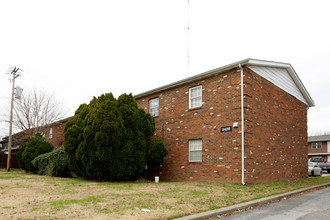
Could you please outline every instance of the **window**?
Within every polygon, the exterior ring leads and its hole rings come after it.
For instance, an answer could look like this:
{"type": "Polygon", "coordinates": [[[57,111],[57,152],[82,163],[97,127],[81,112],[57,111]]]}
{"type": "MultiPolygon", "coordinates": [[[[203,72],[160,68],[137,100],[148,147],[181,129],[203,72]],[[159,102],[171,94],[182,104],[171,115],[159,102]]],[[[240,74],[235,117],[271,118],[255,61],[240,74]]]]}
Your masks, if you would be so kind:
{"type": "Polygon", "coordinates": [[[314,142],[316,143],[312,143],[312,149],[318,149],[322,148],[322,143],[320,142],[314,142]]]}
{"type": "Polygon", "coordinates": [[[51,127],[49,130],[49,139],[52,139],[53,135],[53,131],[51,127]]]}
{"type": "Polygon", "coordinates": [[[201,162],[202,160],[202,140],[189,140],[189,162],[201,162]]]}
{"type": "Polygon", "coordinates": [[[189,108],[194,108],[203,106],[202,105],[202,86],[195,86],[197,87],[190,88],[189,91],[189,108]]]}
{"type": "Polygon", "coordinates": [[[150,99],[149,102],[149,113],[153,116],[159,116],[159,98],[153,98],[155,99],[150,99]]]}

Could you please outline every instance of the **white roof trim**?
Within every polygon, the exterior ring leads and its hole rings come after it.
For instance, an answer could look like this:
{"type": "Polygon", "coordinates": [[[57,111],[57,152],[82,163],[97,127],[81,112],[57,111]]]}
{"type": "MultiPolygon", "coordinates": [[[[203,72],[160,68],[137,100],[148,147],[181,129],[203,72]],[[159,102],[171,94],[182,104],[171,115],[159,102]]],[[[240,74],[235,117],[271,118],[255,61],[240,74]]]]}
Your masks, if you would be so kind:
{"type": "Polygon", "coordinates": [[[330,152],[326,153],[308,153],[308,156],[316,156],[321,155],[319,156],[324,155],[330,155],[330,152]]]}
{"type": "Polygon", "coordinates": [[[213,75],[224,72],[233,68],[237,68],[239,64],[249,66],[257,66],[272,67],[283,68],[287,70],[290,75],[297,86],[302,95],[305,99],[308,106],[311,107],[315,106],[314,102],[301,81],[291,65],[292,64],[271,61],[267,61],[248,58],[248,59],[243,60],[215,69],[206,72],[190,77],[178,81],[167,85],[138,94],[134,96],[135,99],[140,98],[172,88],[174,88],[188,83],[207,78],[213,75]]]}

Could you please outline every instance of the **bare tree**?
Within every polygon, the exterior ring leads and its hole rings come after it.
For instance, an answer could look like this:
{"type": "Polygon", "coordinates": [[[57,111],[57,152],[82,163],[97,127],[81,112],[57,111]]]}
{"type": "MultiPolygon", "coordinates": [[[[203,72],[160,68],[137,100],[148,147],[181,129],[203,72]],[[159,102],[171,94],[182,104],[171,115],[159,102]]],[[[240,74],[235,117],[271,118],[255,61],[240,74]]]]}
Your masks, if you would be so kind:
{"type": "MultiPolygon", "coordinates": [[[[48,125],[63,118],[65,116],[65,112],[63,111],[62,104],[55,98],[54,94],[51,94],[43,90],[37,90],[35,87],[32,91],[24,92],[20,100],[15,100],[13,118],[13,126],[16,131],[20,131],[25,130],[27,136],[31,137],[37,132],[44,133],[48,127],[48,125]]],[[[1,116],[4,121],[9,122],[9,110],[4,110],[1,116]]]]}

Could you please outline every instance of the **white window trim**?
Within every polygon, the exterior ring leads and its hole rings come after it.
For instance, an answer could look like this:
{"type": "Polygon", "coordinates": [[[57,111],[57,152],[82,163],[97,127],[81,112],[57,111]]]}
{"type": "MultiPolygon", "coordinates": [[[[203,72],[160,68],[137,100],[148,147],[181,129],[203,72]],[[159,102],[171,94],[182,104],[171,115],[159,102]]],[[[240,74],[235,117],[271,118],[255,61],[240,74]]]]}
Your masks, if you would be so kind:
{"type": "Polygon", "coordinates": [[[201,139],[191,139],[193,140],[189,140],[189,155],[188,155],[189,157],[189,162],[202,162],[202,158],[203,144],[201,139]],[[193,141],[201,141],[201,149],[199,150],[194,150],[192,151],[191,148],[191,142],[193,141]],[[191,159],[190,153],[193,152],[194,152],[196,151],[200,151],[201,153],[201,159],[199,160],[191,160],[190,157],[191,159]]]}
{"type": "Polygon", "coordinates": [[[321,149],[322,148],[322,142],[314,142],[312,143],[312,149],[321,149]],[[316,144],[314,145],[314,144],[316,144]],[[318,147],[318,146],[320,146],[318,147]],[[315,146],[315,147],[314,146],[315,146]]]}
{"type": "MultiPolygon", "coordinates": [[[[202,85],[198,85],[200,86],[195,86],[196,87],[189,88],[189,109],[201,107],[202,105],[202,85]],[[201,97],[200,95],[201,99],[201,102],[199,106],[195,106],[193,108],[191,105],[191,90],[194,89],[198,88],[199,87],[201,90],[201,97]]],[[[196,98],[195,96],[194,98],[196,98]]]]}
{"type": "Polygon", "coordinates": [[[159,116],[159,98],[157,97],[155,98],[149,99],[149,113],[153,116],[155,117],[159,116]],[[158,105],[155,107],[155,106],[151,108],[150,102],[153,100],[157,100],[156,99],[158,100],[158,105]],[[157,115],[155,115],[151,114],[151,110],[152,108],[157,108],[157,115]]]}

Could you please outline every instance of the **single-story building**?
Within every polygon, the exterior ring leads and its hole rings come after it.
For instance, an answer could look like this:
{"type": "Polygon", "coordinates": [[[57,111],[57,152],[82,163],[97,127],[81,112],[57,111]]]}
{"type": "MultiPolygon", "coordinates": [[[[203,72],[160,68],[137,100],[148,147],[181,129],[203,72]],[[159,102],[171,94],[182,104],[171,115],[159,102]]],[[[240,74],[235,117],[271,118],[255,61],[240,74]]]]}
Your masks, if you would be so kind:
{"type": "Polygon", "coordinates": [[[326,161],[330,162],[330,135],[320,135],[318,136],[309,136],[308,139],[308,158],[317,157],[321,157],[326,161]]]}

